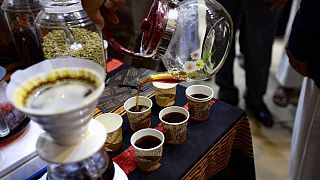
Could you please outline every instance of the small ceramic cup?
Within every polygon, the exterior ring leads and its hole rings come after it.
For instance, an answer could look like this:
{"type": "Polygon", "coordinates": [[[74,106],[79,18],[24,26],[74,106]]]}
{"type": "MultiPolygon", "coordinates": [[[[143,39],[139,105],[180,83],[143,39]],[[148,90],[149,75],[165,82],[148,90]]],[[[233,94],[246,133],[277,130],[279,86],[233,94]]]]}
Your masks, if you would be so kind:
{"type": "Polygon", "coordinates": [[[188,100],[188,104],[190,116],[190,119],[196,121],[203,121],[208,120],[210,111],[210,102],[212,99],[214,95],[214,91],[210,87],[203,85],[192,85],[186,89],[186,96],[188,100]]]}
{"type": "Polygon", "coordinates": [[[156,104],[161,107],[167,107],[173,105],[175,102],[176,93],[176,89],[177,83],[167,83],[153,82],[153,86],[155,87],[155,94],[156,104]]]}
{"type": "Polygon", "coordinates": [[[137,131],[141,129],[150,127],[151,123],[152,116],[151,115],[151,108],[153,104],[150,98],[145,97],[143,96],[139,96],[139,100],[138,104],[139,106],[143,106],[146,107],[139,112],[134,112],[134,109],[136,105],[136,96],[125,101],[124,105],[124,109],[125,109],[127,114],[130,126],[130,127],[133,131],[137,131]]]}
{"type": "Polygon", "coordinates": [[[182,144],[186,139],[187,131],[187,127],[189,116],[189,112],[185,109],[181,107],[177,106],[173,106],[165,108],[159,112],[159,119],[161,120],[166,143],[171,144],[182,144]]]}
{"type": "Polygon", "coordinates": [[[163,133],[158,130],[150,128],[145,128],[147,129],[142,129],[138,131],[133,134],[130,140],[131,144],[134,148],[135,154],[138,164],[139,169],[145,172],[149,172],[157,170],[161,165],[162,155],[163,149],[163,145],[165,138],[163,134],[163,133]]]}
{"type": "Polygon", "coordinates": [[[104,145],[104,149],[109,152],[113,152],[118,150],[122,145],[122,126],[123,120],[121,116],[117,114],[113,113],[105,113],[101,115],[97,116],[99,117],[94,118],[101,123],[105,127],[107,135],[107,138],[104,145]]]}

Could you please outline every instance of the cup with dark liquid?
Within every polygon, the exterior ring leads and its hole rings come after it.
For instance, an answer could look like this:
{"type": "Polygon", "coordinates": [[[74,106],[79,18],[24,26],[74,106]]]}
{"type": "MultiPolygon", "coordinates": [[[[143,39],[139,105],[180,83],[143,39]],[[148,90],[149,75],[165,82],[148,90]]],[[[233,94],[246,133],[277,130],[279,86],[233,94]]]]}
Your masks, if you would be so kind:
{"type": "Polygon", "coordinates": [[[139,169],[145,172],[149,172],[157,170],[161,165],[162,154],[163,150],[163,145],[165,138],[163,134],[163,133],[158,130],[150,128],[146,128],[138,131],[133,134],[130,140],[131,144],[134,148],[136,159],[137,160],[139,169]]]}
{"type": "Polygon", "coordinates": [[[161,124],[163,128],[163,132],[165,136],[165,142],[169,144],[181,144],[186,141],[188,118],[189,120],[189,112],[185,109],[181,107],[177,106],[173,106],[165,108],[159,112],[159,119],[161,120],[161,124]]]}
{"type": "Polygon", "coordinates": [[[135,96],[125,101],[124,105],[124,109],[125,109],[127,114],[130,126],[130,127],[133,131],[137,131],[141,129],[150,127],[151,123],[151,117],[152,119],[151,112],[151,108],[153,104],[150,98],[149,98],[142,96],[138,96],[139,100],[138,103],[138,107],[136,107],[136,99],[137,97],[135,96]]]}
{"type": "Polygon", "coordinates": [[[190,119],[196,121],[203,121],[208,120],[210,112],[210,102],[212,99],[214,95],[214,93],[213,89],[207,86],[203,85],[192,85],[186,89],[186,96],[188,100],[189,114],[190,112],[190,119]]]}
{"type": "Polygon", "coordinates": [[[155,88],[155,96],[156,104],[161,107],[167,107],[173,105],[175,102],[176,93],[176,89],[177,83],[168,83],[154,82],[152,83],[155,88]]]}

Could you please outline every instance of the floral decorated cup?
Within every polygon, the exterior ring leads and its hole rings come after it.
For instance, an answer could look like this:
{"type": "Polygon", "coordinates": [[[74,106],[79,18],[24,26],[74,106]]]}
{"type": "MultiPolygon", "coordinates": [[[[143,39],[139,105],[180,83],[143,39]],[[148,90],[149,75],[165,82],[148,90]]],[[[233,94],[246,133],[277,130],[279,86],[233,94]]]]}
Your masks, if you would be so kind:
{"type": "Polygon", "coordinates": [[[104,145],[104,149],[107,151],[109,151],[113,152],[118,150],[122,145],[122,126],[123,120],[121,116],[117,114],[113,113],[104,113],[95,118],[95,119],[101,123],[102,123],[105,128],[107,136],[107,138],[104,145]]]}
{"type": "Polygon", "coordinates": [[[187,127],[189,116],[189,112],[185,109],[181,107],[177,106],[171,106],[161,110],[159,114],[159,119],[161,120],[164,136],[165,134],[166,143],[171,144],[180,144],[184,142],[185,142],[187,134],[187,127]],[[170,113],[174,113],[172,114],[170,116],[170,113]],[[181,116],[183,117],[178,117],[181,116]]]}
{"type": "Polygon", "coordinates": [[[130,126],[130,127],[133,131],[137,131],[141,129],[150,127],[151,123],[151,118],[152,120],[151,113],[151,109],[153,104],[150,98],[145,97],[143,96],[139,96],[139,103],[138,105],[144,107],[139,111],[135,111],[136,103],[136,96],[125,101],[124,105],[124,109],[125,109],[127,114],[130,126]]]}
{"type": "Polygon", "coordinates": [[[173,105],[175,102],[176,93],[176,89],[177,83],[168,83],[154,82],[152,83],[155,88],[155,94],[156,104],[161,107],[165,107],[173,105]]]}
{"type": "Polygon", "coordinates": [[[190,119],[196,121],[204,121],[208,119],[209,118],[210,108],[210,102],[212,99],[214,95],[214,91],[210,87],[203,85],[192,85],[186,89],[186,95],[188,102],[189,111],[190,115],[190,119]]]}
{"type": "Polygon", "coordinates": [[[145,128],[147,129],[142,129],[138,131],[133,134],[130,140],[131,144],[134,148],[135,154],[138,164],[139,169],[145,172],[149,172],[154,171],[160,168],[161,164],[163,149],[163,144],[165,140],[163,133],[158,130],[150,128],[145,128]]]}

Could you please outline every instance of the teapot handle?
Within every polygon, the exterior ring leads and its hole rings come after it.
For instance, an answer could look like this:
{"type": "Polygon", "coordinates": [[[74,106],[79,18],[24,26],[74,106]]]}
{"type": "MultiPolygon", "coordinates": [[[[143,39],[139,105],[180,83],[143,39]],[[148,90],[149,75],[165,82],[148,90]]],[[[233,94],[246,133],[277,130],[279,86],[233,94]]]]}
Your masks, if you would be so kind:
{"type": "Polygon", "coordinates": [[[124,47],[121,45],[110,35],[109,30],[105,27],[102,31],[103,37],[107,40],[108,44],[109,44],[118,52],[127,56],[134,57],[132,58],[139,59],[143,59],[150,58],[153,56],[147,57],[149,56],[143,56],[139,53],[137,53],[124,47]]]}
{"type": "MultiPolygon", "coordinates": [[[[109,44],[118,52],[127,56],[134,57],[132,58],[139,59],[143,59],[150,58],[153,56],[148,56],[137,53],[124,47],[117,42],[111,35],[107,27],[105,26],[102,30],[102,35],[104,39],[106,39],[109,44]]],[[[103,17],[108,17],[106,16],[108,9],[104,7],[101,7],[100,10],[103,17]]]]}

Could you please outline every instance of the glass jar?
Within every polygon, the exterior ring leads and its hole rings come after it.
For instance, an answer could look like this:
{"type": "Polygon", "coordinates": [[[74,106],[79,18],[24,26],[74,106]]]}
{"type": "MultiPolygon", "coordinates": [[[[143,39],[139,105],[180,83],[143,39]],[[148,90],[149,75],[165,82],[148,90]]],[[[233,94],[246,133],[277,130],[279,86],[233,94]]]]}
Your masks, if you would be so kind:
{"type": "Polygon", "coordinates": [[[99,64],[105,68],[105,57],[101,30],[91,21],[82,7],[80,0],[43,0],[42,2],[43,8],[38,15],[36,19],[36,26],[42,49],[45,59],[49,59],[59,57],[78,57],[91,60],[99,64]]]}
{"type": "MultiPolygon", "coordinates": [[[[24,124],[28,121],[29,121],[24,114],[19,111],[10,103],[9,102],[5,94],[5,93],[7,86],[7,82],[2,78],[4,78],[6,74],[6,70],[1,65],[0,67],[0,138],[9,135],[10,131],[14,131],[19,125],[24,124]]],[[[18,131],[14,132],[15,133],[18,131]]]]}
{"type": "Polygon", "coordinates": [[[113,163],[108,154],[104,149],[100,149],[99,151],[95,153],[91,156],[81,161],[73,163],[63,164],[59,164],[49,163],[48,166],[48,179],[100,179],[109,180],[113,179],[114,175],[114,167],[113,163]]]}
{"type": "Polygon", "coordinates": [[[32,65],[43,60],[42,52],[39,45],[39,41],[37,37],[34,22],[38,13],[41,9],[41,5],[39,0],[4,0],[1,6],[7,21],[7,23],[10,29],[11,34],[15,43],[16,50],[18,55],[19,59],[24,67],[27,67],[32,65]]]}
{"type": "MultiPolygon", "coordinates": [[[[7,38],[11,36],[9,28],[6,21],[5,16],[2,9],[0,9],[0,35],[1,33],[0,40],[0,65],[3,66],[17,61],[18,59],[16,55],[16,52],[13,40],[12,38],[7,38]]],[[[3,0],[0,0],[0,4],[2,4],[3,0]]]]}

